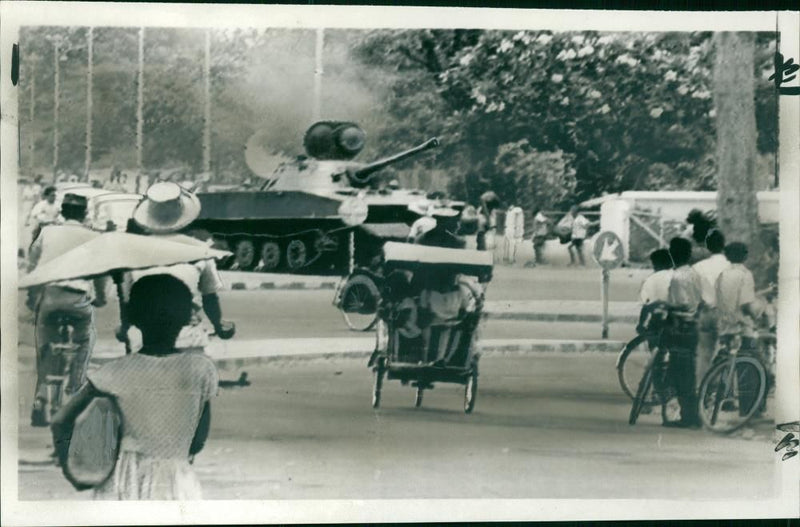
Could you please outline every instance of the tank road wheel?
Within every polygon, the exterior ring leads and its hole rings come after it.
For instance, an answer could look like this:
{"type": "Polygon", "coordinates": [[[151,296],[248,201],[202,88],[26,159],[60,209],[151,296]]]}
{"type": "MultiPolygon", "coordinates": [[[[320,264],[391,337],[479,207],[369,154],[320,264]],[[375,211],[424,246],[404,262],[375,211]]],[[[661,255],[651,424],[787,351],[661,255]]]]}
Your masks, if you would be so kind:
{"type": "Polygon", "coordinates": [[[268,241],[263,244],[261,251],[261,257],[263,269],[265,271],[271,271],[277,269],[280,264],[281,254],[280,246],[276,242],[268,241]]]}
{"type": "Polygon", "coordinates": [[[235,262],[237,267],[242,270],[250,270],[255,266],[257,262],[255,245],[253,241],[249,239],[242,239],[237,241],[235,246],[234,255],[235,262]]]}
{"type": "Polygon", "coordinates": [[[299,239],[293,239],[288,244],[286,250],[286,262],[288,267],[293,270],[298,270],[306,265],[308,253],[305,243],[299,239]]]}

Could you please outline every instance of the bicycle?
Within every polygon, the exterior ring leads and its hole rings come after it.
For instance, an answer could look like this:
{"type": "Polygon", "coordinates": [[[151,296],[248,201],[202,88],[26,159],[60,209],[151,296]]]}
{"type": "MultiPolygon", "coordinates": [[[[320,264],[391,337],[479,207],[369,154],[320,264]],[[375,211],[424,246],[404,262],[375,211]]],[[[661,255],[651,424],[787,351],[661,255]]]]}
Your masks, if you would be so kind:
{"type": "Polygon", "coordinates": [[[721,337],[721,343],[711,367],[701,382],[698,400],[698,412],[702,423],[709,430],[721,433],[730,433],[742,427],[762,408],[766,397],[768,378],[765,366],[755,353],[742,350],[742,334],[733,334],[721,337]]]}
{"type": "MultiPolygon", "coordinates": [[[[629,415],[629,424],[634,425],[646,407],[661,406],[662,421],[667,422],[677,421],[679,417],[679,408],[676,404],[676,393],[670,382],[669,375],[668,349],[659,343],[655,348],[645,368],[633,399],[633,403],[629,415]]],[[[651,336],[651,343],[655,343],[659,340],[651,336]]],[[[638,339],[634,338],[632,343],[638,339]]]]}
{"type": "Polygon", "coordinates": [[[73,342],[74,323],[70,315],[61,313],[53,314],[54,322],[58,326],[59,341],[48,344],[45,358],[42,363],[48,372],[45,377],[45,398],[42,402],[42,414],[45,422],[37,425],[47,426],[71,393],[71,371],[79,346],[73,342]]]}
{"type": "Polygon", "coordinates": [[[640,382],[648,365],[654,356],[666,318],[667,312],[664,303],[653,303],[645,306],[642,310],[637,328],[637,335],[624,346],[617,357],[616,365],[618,380],[624,393],[634,400],[640,382]]]}

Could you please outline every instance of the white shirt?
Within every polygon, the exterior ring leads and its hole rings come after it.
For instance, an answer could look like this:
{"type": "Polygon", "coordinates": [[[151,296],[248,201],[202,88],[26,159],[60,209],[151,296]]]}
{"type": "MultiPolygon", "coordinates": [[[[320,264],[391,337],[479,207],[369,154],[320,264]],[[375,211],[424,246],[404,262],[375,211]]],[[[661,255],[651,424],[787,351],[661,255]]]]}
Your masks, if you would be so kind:
{"type": "Polygon", "coordinates": [[[515,206],[509,209],[506,214],[505,221],[505,236],[510,239],[522,239],[524,232],[524,213],[520,207],[515,206]]]}
{"type": "Polygon", "coordinates": [[[60,214],[60,207],[55,203],[50,203],[45,200],[40,200],[31,210],[26,225],[31,225],[38,226],[44,223],[55,223],[60,214]]]}
{"type": "Polygon", "coordinates": [[[672,279],[673,271],[671,268],[666,270],[657,271],[652,274],[643,282],[640,293],[641,303],[646,304],[659,301],[667,302],[669,295],[669,287],[672,279]]]}
{"type": "Polygon", "coordinates": [[[696,311],[702,299],[702,288],[701,279],[697,272],[687,264],[673,270],[668,293],[668,303],[674,308],[684,310],[686,315],[693,315],[696,311]]]}
{"type": "Polygon", "coordinates": [[[715,287],[717,279],[722,271],[730,266],[730,263],[723,254],[713,254],[713,255],[696,263],[691,267],[700,275],[702,282],[702,296],[703,300],[707,305],[712,306],[716,305],[716,296],[715,287]]]}
{"type": "Polygon", "coordinates": [[[715,284],[716,304],[719,314],[719,330],[721,334],[734,332],[740,329],[750,329],[753,321],[741,311],[741,307],[756,300],[753,275],[743,264],[730,264],[730,266],[721,272],[715,284]]]}
{"type": "Polygon", "coordinates": [[[572,223],[572,239],[585,239],[587,234],[588,226],[592,223],[584,216],[579,213],[572,223]]]}
{"type": "Polygon", "coordinates": [[[538,212],[534,218],[534,223],[533,228],[534,232],[534,236],[546,236],[548,233],[548,229],[547,224],[549,219],[540,212],[538,212]]]}

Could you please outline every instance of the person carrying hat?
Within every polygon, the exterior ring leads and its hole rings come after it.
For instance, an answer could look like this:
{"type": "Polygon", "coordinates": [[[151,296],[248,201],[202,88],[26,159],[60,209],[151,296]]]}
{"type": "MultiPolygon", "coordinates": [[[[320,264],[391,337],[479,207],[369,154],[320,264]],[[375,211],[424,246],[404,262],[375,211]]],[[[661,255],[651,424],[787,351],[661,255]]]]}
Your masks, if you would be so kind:
{"type": "Polygon", "coordinates": [[[416,236],[414,240],[414,244],[462,249],[466,247],[466,242],[459,236],[455,234],[458,230],[458,211],[449,207],[434,205],[429,209],[428,214],[434,219],[436,223],[434,227],[416,236]]]}
{"type": "MultiPolygon", "coordinates": [[[[175,346],[179,349],[192,349],[202,352],[208,344],[208,336],[201,324],[201,311],[205,313],[218,336],[223,339],[230,339],[235,334],[235,324],[223,320],[218,292],[224,288],[213,258],[201,261],[133,271],[126,275],[124,289],[129,290],[135,282],[145,276],[160,274],[169,274],[181,280],[191,290],[193,301],[193,312],[190,323],[179,334],[175,346]]],[[[172,182],[157,182],[149,187],[145,196],[136,208],[128,226],[128,232],[164,237],[192,245],[202,245],[207,243],[179,233],[199,216],[201,204],[195,195],[172,182]]],[[[140,346],[136,334],[128,332],[128,321],[122,320],[121,336],[127,337],[132,351],[140,346]]]]}
{"type": "MultiPolygon", "coordinates": [[[[107,282],[103,277],[92,281],[80,279],[58,282],[30,290],[28,307],[36,312],[35,332],[37,381],[31,420],[33,426],[48,426],[48,417],[45,412],[46,396],[46,375],[58,374],[59,360],[50,353],[51,344],[60,340],[59,316],[67,316],[73,329],[72,341],[77,347],[69,375],[67,394],[71,395],[83,384],[96,337],[94,308],[106,304],[105,289],[107,282]]],[[[29,257],[29,271],[86,242],[98,235],[83,224],[87,213],[87,198],[74,194],[66,194],[61,205],[61,215],[64,220],[61,224],[44,226],[31,246],[29,257]]]]}

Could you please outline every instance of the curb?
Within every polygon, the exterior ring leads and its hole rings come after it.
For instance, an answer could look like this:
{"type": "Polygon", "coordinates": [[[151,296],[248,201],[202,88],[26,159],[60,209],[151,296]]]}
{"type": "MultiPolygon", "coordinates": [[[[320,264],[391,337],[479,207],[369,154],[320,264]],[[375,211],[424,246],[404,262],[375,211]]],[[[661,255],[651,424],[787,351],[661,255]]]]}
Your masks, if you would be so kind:
{"type": "MultiPolygon", "coordinates": [[[[554,340],[523,339],[519,340],[511,339],[507,340],[495,339],[479,344],[480,354],[491,356],[544,353],[565,353],[569,354],[588,353],[617,353],[625,343],[621,341],[605,340],[566,341],[554,340]]],[[[275,353],[262,355],[232,356],[228,357],[215,354],[210,356],[220,370],[236,370],[247,366],[281,362],[340,359],[366,359],[371,355],[373,338],[354,339],[351,351],[314,351],[306,353],[275,353]]],[[[121,356],[104,353],[91,359],[92,365],[102,365],[121,356]]],[[[33,370],[35,360],[31,353],[24,357],[18,359],[18,364],[22,369],[33,370]]],[[[270,347],[267,342],[263,347],[270,347]]]]}
{"type": "MultiPolygon", "coordinates": [[[[482,318],[486,319],[501,320],[515,320],[530,321],[553,322],[602,322],[602,316],[598,315],[588,314],[547,313],[525,312],[495,312],[487,311],[483,313],[482,318]]],[[[619,316],[609,315],[608,319],[609,323],[619,323],[636,324],[638,320],[638,316],[619,316]]]]}
{"type": "Polygon", "coordinates": [[[336,281],[330,281],[314,283],[302,282],[267,282],[249,283],[238,281],[231,283],[230,287],[225,289],[238,291],[245,290],[335,290],[337,283],[336,281]]]}

